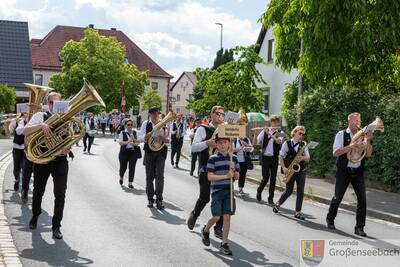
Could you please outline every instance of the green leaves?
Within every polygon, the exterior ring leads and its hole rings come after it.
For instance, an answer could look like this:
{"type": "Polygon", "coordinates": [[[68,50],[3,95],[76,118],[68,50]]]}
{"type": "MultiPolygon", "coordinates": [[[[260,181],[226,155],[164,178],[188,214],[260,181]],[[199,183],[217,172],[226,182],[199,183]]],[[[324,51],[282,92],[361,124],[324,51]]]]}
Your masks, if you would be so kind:
{"type": "Polygon", "coordinates": [[[157,107],[160,109],[161,109],[162,103],[161,97],[159,94],[157,89],[147,89],[145,92],[143,99],[144,100],[143,102],[142,111],[145,111],[153,107],[157,107]]]}
{"type": "Polygon", "coordinates": [[[237,111],[242,107],[247,111],[258,110],[262,110],[262,90],[258,88],[256,81],[266,84],[261,75],[255,67],[256,63],[262,63],[263,61],[252,47],[237,47],[231,51],[235,54],[236,59],[222,65],[215,69],[202,69],[198,68],[194,73],[199,80],[194,88],[194,101],[188,104],[188,108],[192,109],[199,113],[206,114],[210,112],[211,108],[215,105],[221,105],[230,110],[237,111]]]}
{"type": "Polygon", "coordinates": [[[16,96],[16,92],[14,88],[10,87],[6,84],[0,84],[0,113],[10,113],[14,111],[15,110],[16,96]]]}
{"type": "Polygon", "coordinates": [[[126,97],[126,109],[139,105],[139,97],[143,94],[146,84],[148,84],[148,77],[146,72],[140,72],[135,65],[124,64],[125,53],[123,45],[117,41],[115,37],[108,37],[100,36],[96,30],[87,28],[85,31],[85,37],[79,42],[71,41],[67,42],[60,54],[63,59],[62,66],[62,72],[52,76],[50,81],[49,86],[61,91],[65,97],[74,96],[80,89],[83,82],[83,77],[87,78],[95,87],[107,105],[106,109],[110,110],[121,107],[121,96],[122,88],[125,87],[126,97]]]}

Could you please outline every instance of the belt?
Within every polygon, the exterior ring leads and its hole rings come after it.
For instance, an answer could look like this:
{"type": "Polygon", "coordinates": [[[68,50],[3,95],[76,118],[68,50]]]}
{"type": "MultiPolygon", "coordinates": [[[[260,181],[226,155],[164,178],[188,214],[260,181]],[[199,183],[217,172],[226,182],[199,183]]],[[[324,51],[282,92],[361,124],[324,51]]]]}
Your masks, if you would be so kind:
{"type": "Polygon", "coordinates": [[[348,167],[346,168],[353,174],[357,173],[358,172],[359,172],[360,167],[356,168],[348,167]]]}

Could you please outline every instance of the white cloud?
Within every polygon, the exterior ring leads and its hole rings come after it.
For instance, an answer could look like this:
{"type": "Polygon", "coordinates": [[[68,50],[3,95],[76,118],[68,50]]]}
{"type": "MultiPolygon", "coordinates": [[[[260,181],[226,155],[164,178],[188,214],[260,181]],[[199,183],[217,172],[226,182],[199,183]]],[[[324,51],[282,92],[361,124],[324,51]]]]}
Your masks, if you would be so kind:
{"type": "Polygon", "coordinates": [[[75,2],[75,7],[77,8],[81,8],[83,5],[88,4],[92,5],[93,7],[100,8],[106,8],[110,5],[112,1],[102,0],[74,0],[75,2]]]}

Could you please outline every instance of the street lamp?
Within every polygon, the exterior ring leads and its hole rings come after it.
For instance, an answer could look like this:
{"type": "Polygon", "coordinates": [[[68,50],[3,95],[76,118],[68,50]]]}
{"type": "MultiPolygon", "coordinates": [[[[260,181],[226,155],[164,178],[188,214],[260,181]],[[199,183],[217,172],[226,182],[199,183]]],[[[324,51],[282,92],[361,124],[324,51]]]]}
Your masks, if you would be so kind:
{"type": "Polygon", "coordinates": [[[220,46],[221,50],[222,50],[222,46],[223,36],[223,24],[218,22],[214,24],[219,25],[220,25],[221,29],[220,46]]]}

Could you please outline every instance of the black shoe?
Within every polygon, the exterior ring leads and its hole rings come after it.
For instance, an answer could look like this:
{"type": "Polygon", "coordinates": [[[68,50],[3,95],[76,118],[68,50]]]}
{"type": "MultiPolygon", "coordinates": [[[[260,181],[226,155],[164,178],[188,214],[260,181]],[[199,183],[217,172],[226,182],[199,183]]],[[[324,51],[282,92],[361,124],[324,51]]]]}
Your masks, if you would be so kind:
{"type": "Polygon", "coordinates": [[[273,205],[276,204],[272,201],[274,200],[268,199],[268,203],[269,205],[273,205]]]}
{"type": "Polygon", "coordinates": [[[188,217],[187,225],[190,230],[193,230],[194,227],[197,219],[198,218],[194,215],[193,210],[190,214],[189,219],[188,217]]]}
{"type": "Polygon", "coordinates": [[[332,230],[336,230],[336,228],[334,224],[334,221],[330,221],[327,217],[326,221],[327,225],[327,228],[332,230]]]}
{"type": "Polygon", "coordinates": [[[175,165],[175,166],[178,170],[179,168],[179,166],[177,162],[175,165]]]}
{"type": "Polygon", "coordinates": [[[210,234],[211,233],[207,232],[204,231],[206,226],[204,226],[201,233],[202,241],[205,246],[209,246],[210,244],[210,240],[209,236],[210,234]]]}
{"type": "Polygon", "coordinates": [[[119,184],[122,185],[123,183],[123,179],[119,179],[119,184]]]}
{"type": "Polygon", "coordinates": [[[21,196],[21,200],[25,205],[28,201],[28,192],[23,190],[22,189],[21,196]]]}
{"type": "Polygon", "coordinates": [[[363,227],[358,227],[357,229],[356,227],[354,233],[357,235],[365,237],[366,236],[368,235],[364,232],[363,227]]]}
{"type": "Polygon", "coordinates": [[[171,161],[171,164],[174,168],[174,163],[175,162],[171,161]]]}
{"type": "Polygon", "coordinates": [[[218,228],[214,228],[214,234],[216,238],[221,239],[223,238],[223,233],[222,229],[218,228]]]}
{"type": "Polygon", "coordinates": [[[190,176],[194,176],[194,173],[192,172],[190,172],[190,176]]]}
{"type": "Polygon", "coordinates": [[[162,200],[158,200],[157,199],[156,204],[157,209],[162,210],[165,208],[163,204],[162,200]]]}
{"type": "Polygon", "coordinates": [[[37,227],[38,216],[33,215],[29,222],[29,228],[33,230],[34,229],[38,228],[37,227]]]}
{"type": "Polygon", "coordinates": [[[230,249],[227,243],[223,244],[221,243],[220,247],[220,251],[225,255],[232,255],[232,251],[230,249]]]}
{"type": "Polygon", "coordinates": [[[128,187],[132,189],[134,188],[132,184],[129,184],[128,187]]]}
{"type": "Polygon", "coordinates": [[[147,207],[149,208],[153,208],[154,206],[153,207],[154,201],[155,200],[149,200],[147,207]]]}
{"type": "Polygon", "coordinates": [[[280,206],[276,204],[275,204],[273,208],[273,212],[276,213],[280,212],[279,211],[280,206]]]}
{"type": "Polygon", "coordinates": [[[86,146],[83,150],[84,154],[86,151],[86,146]]]}
{"type": "Polygon", "coordinates": [[[19,189],[19,181],[15,181],[14,186],[14,191],[18,191],[19,189]]]}
{"type": "Polygon", "coordinates": [[[258,202],[261,202],[262,199],[261,194],[260,192],[257,192],[256,198],[258,202]]]}
{"type": "Polygon", "coordinates": [[[57,227],[52,230],[53,234],[53,238],[58,239],[62,239],[63,237],[62,233],[61,232],[59,227],[57,227]]]}
{"type": "Polygon", "coordinates": [[[294,215],[295,218],[301,220],[305,220],[305,218],[302,213],[303,212],[296,212],[294,215]]]}

